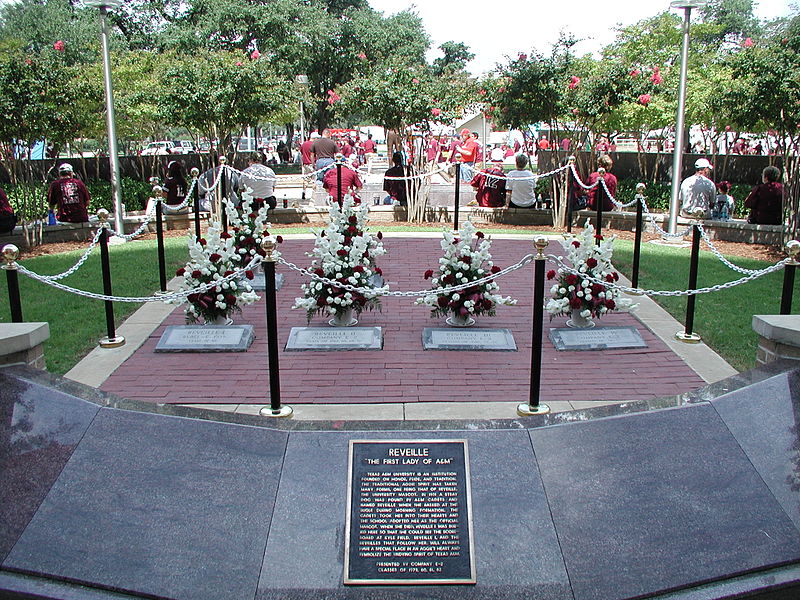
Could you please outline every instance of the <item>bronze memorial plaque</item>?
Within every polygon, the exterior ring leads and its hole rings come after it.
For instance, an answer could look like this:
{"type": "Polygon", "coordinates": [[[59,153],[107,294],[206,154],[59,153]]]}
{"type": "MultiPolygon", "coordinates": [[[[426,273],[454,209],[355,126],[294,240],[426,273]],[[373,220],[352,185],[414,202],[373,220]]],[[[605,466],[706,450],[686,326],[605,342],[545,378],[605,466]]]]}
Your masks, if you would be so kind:
{"type": "Polygon", "coordinates": [[[466,440],[351,440],[349,450],[348,491],[344,564],[344,584],[388,585],[407,584],[472,584],[476,582],[472,526],[472,512],[468,448],[466,440]]]}

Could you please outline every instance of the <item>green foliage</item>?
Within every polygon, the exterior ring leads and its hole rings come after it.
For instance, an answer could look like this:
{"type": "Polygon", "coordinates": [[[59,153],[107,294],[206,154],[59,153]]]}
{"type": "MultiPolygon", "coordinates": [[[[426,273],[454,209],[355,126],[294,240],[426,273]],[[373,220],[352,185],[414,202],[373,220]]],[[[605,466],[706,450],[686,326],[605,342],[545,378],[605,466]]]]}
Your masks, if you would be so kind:
{"type": "Polygon", "coordinates": [[[461,42],[448,41],[438,47],[443,52],[443,56],[435,59],[432,65],[434,76],[442,76],[462,72],[464,71],[468,62],[475,58],[475,54],[470,51],[468,46],[461,42]]]}

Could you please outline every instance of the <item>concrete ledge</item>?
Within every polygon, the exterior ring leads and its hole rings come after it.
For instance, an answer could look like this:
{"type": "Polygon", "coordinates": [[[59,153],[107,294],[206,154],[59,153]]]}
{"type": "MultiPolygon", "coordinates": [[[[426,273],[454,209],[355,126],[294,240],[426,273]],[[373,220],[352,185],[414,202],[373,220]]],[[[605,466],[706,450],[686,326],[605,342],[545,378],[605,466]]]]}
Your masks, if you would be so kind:
{"type": "Polygon", "coordinates": [[[0,324],[0,364],[10,364],[23,363],[41,369],[45,369],[42,344],[50,337],[49,326],[48,322],[26,322],[22,323],[8,323],[0,324]]]}
{"type": "Polygon", "coordinates": [[[800,315],[754,315],[752,321],[752,328],[758,335],[758,342],[756,363],[761,365],[782,359],[800,361],[800,315]]]}

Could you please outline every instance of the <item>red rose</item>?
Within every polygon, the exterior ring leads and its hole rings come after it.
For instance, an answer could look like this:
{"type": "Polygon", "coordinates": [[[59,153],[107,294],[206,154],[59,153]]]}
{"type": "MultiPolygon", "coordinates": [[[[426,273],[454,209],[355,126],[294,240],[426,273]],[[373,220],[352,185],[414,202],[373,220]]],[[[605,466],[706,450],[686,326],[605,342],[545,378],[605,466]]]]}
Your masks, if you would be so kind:
{"type": "Polygon", "coordinates": [[[362,273],[364,270],[363,266],[359,265],[356,265],[353,269],[354,272],[362,273]]]}
{"type": "Polygon", "coordinates": [[[430,279],[433,275],[433,271],[432,269],[428,269],[424,274],[424,279],[430,279]]]}
{"type": "Polygon", "coordinates": [[[317,305],[319,306],[323,306],[327,304],[327,300],[326,297],[322,296],[321,296],[317,298],[317,305]]]}
{"type": "Polygon", "coordinates": [[[192,294],[190,294],[187,296],[187,300],[192,303],[197,301],[198,297],[198,294],[194,293],[192,294]]]}
{"type": "Polygon", "coordinates": [[[471,264],[472,260],[471,256],[467,255],[468,256],[464,256],[460,257],[460,260],[466,264],[471,264]]]}
{"type": "Polygon", "coordinates": [[[554,279],[555,278],[557,273],[556,272],[555,270],[549,270],[547,273],[547,279],[550,280],[554,279]]]}
{"type": "Polygon", "coordinates": [[[350,216],[348,220],[349,223],[353,225],[357,224],[357,217],[355,216],[350,216]]]}
{"type": "Polygon", "coordinates": [[[322,268],[319,268],[315,269],[314,273],[319,276],[324,276],[325,274],[323,269],[322,268]]]}
{"type": "Polygon", "coordinates": [[[232,294],[227,294],[225,297],[225,301],[230,305],[235,304],[236,302],[236,296],[232,294]]]}
{"type": "Polygon", "coordinates": [[[477,238],[482,239],[485,237],[483,233],[480,231],[479,231],[475,234],[477,238]]]}
{"type": "Polygon", "coordinates": [[[254,272],[251,270],[246,270],[245,273],[246,278],[250,280],[254,279],[254,272]]]}
{"type": "Polygon", "coordinates": [[[227,233],[228,232],[223,232],[220,234],[220,238],[223,239],[228,239],[232,237],[231,234],[227,233]]]}
{"type": "Polygon", "coordinates": [[[454,283],[455,279],[453,275],[451,274],[447,274],[447,275],[443,277],[442,281],[446,284],[450,285],[450,284],[454,283]]]}
{"type": "Polygon", "coordinates": [[[382,240],[383,236],[382,232],[378,231],[376,237],[380,240],[382,240]]]}
{"type": "Polygon", "coordinates": [[[575,240],[572,243],[572,244],[575,248],[579,248],[581,244],[580,243],[579,241],[575,240]]]}
{"type": "Polygon", "coordinates": [[[209,256],[209,260],[213,263],[217,262],[221,259],[221,255],[217,253],[213,253],[209,256]]]}
{"type": "MultiPolygon", "coordinates": [[[[65,45],[63,41],[62,40],[58,40],[53,44],[53,48],[57,51],[62,52],[65,50],[65,45]]],[[[750,39],[749,37],[748,40],[750,39]]],[[[752,41],[751,44],[752,46],[752,41]]]]}
{"type": "Polygon", "coordinates": [[[202,274],[201,274],[200,270],[193,270],[191,274],[192,279],[193,278],[198,279],[200,278],[202,274]]]}
{"type": "Polygon", "coordinates": [[[646,106],[651,102],[651,95],[649,94],[642,94],[638,96],[638,101],[641,105],[646,106]]]}
{"type": "Polygon", "coordinates": [[[586,264],[588,268],[592,269],[596,267],[598,263],[596,259],[592,258],[589,258],[586,260],[586,264]]]}
{"type": "Polygon", "coordinates": [[[565,279],[567,285],[574,285],[577,283],[578,279],[576,275],[569,273],[565,279]]]}
{"type": "Polygon", "coordinates": [[[601,284],[597,283],[593,283],[591,287],[592,293],[593,294],[595,295],[600,293],[601,292],[605,291],[605,287],[601,284]]]}
{"type": "Polygon", "coordinates": [[[276,243],[280,244],[283,243],[283,238],[281,235],[277,235],[275,239],[276,243]]]}
{"type": "Polygon", "coordinates": [[[605,305],[608,310],[614,310],[616,306],[615,302],[613,299],[609,299],[605,301],[605,305]]]}
{"type": "Polygon", "coordinates": [[[207,242],[205,238],[201,238],[197,241],[199,242],[201,246],[204,246],[208,243],[207,242]]]}
{"type": "Polygon", "coordinates": [[[613,275],[614,281],[618,281],[619,279],[619,274],[616,272],[614,272],[613,275]]]}
{"type": "Polygon", "coordinates": [[[449,302],[449,299],[445,296],[439,296],[437,300],[437,303],[439,307],[443,308],[447,306],[449,302]]]}
{"type": "Polygon", "coordinates": [[[576,296],[573,296],[570,300],[570,306],[573,308],[578,309],[576,308],[581,308],[582,304],[582,300],[576,296]]]}
{"type": "Polygon", "coordinates": [[[614,277],[613,274],[607,274],[605,278],[607,282],[612,282],[614,281],[614,277]]]}
{"type": "Polygon", "coordinates": [[[375,267],[374,270],[375,273],[379,275],[382,275],[382,271],[379,267],[375,267]]]}
{"type": "Polygon", "coordinates": [[[176,276],[182,276],[184,275],[186,271],[185,268],[181,268],[176,271],[176,276]]]}
{"type": "Polygon", "coordinates": [[[346,250],[342,249],[341,249],[337,251],[337,255],[342,257],[347,256],[348,252],[346,250]]]}
{"type": "Polygon", "coordinates": [[[491,267],[490,272],[493,274],[495,274],[501,271],[501,268],[495,265],[491,267]]]}

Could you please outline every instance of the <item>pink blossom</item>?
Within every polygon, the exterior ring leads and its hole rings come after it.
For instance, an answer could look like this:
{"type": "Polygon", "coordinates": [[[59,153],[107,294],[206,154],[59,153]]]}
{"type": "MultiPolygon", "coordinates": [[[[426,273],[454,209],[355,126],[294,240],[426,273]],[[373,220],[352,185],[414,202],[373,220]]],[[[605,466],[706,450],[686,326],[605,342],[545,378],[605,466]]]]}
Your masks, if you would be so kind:
{"type": "Polygon", "coordinates": [[[725,127],[725,131],[728,132],[732,130],[730,129],[732,129],[730,125],[726,125],[725,127]]]}
{"type": "Polygon", "coordinates": [[[499,93],[504,93],[506,92],[506,88],[505,86],[501,86],[498,90],[499,93]]]}
{"type": "Polygon", "coordinates": [[[577,88],[581,81],[580,77],[574,76],[574,75],[570,77],[570,82],[568,85],[569,89],[573,89],[577,88]]]}
{"type": "Polygon", "coordinates": [[[412,81],[412,83],[417,84],[419,84],[419,79],[417,78],[413,78],[412,81]]]}
{"type": "Polygon", "coordinates": [[[651,95],[649,94],[641,94],[638,98],[638,102],[644,106],[646,106],[650,103],[651,99],[651,95]]]}
{"type": "Polygon", "coordinates": [[[636,77],[640,75],[641,73],[641,71],[637,68],[633,68],[629,73],[630,76],[632,77],[636,77]]]}
{"type": "Polygon", "coordinates": [[[660,73],[660,69],[659,67],[655,67],[651,76],[651,81],[654,85],[658,85],[662,83],[663,82],[663,78],[660,73]]]}
{"type": "Polygon", "coordinates": [[[53,48],[57,51],[62,52],[65,50],[65,45],[63,41],[62,40],[58,40],[53,44],[53,48]]]}
{"type": "Polygon", "coordinates": [[[234,64],[238,67],[238,66],[242,66],[244,64],[240,61],[238,61],[234,64]]]}
{"type": "Polygon", "coordinates": [[[478,95],[485,96],[487,93],[488,92],[484,89],[480,89],[478,93],[480,94],[478,95]]]}
{"type": "Polygon", "coordinates": [[[528,57],[527,54],[523,53],[519,53],[518,56],[518,60],[522,61],[526,61],[528,57]]]}
{"type": "Polygon", "coordinates": [[[742,46],[746,48],[752,47],[754,44],[753,40],[749,37],[748,37],[743,41],[742,46]]]}
{"type": "Polygon", "coordinates": [[[328,103],[331,105],[340,100],[341,98],[336,92],[332,90],[328,90],[328,103]]]}
{"type": "Polygon", "coordinates": [[[441,109],[435,107],[431,109],[431,114],[434,116],[438,117],[441,113],[441,109]]]}
{"type": "Polygon", "coordinates": [[[256,60],[260,58],[261,54],[257,49],[251,53],[250,57],[252,60],[256,60]]]}
{"type": "Polygon", "coordinates": [[[367,59],[367,55],[363,52],[362,52],[358,54],[357,57],[362,60],[366,60],[367,59]]]}
{"type": "Polygon", "coordinates": [[[579,114],[579,109],[577,108],[573,108],[572,110],[572,114],[577,115],[579,114]]]}

